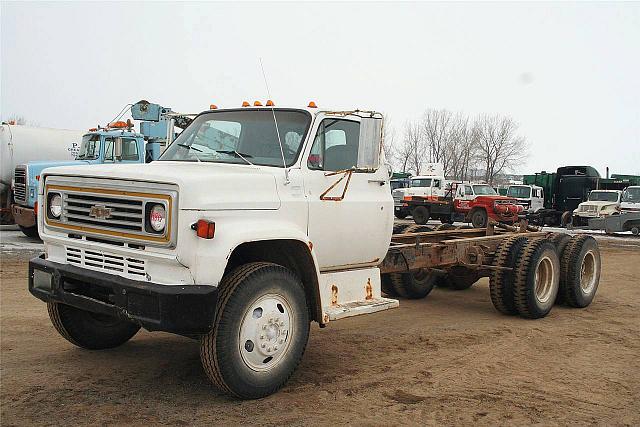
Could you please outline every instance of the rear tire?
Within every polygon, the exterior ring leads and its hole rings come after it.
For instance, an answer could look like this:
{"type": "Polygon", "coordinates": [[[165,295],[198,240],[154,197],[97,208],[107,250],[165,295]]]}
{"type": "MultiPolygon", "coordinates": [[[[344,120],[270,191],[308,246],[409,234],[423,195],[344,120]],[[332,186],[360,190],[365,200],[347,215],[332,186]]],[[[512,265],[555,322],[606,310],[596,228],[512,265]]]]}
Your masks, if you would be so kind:
{"type": "Polygon", "coordinates": [[[383,293],[390,297],[397,297],[398,295],[397,291],[396,291],[390,274],[382,274],[381,277],[381,289],[383,293]]]}
{"type": "Polygon", "coordinates": [[[601,258],[597,242],[592,236],[584,235],[578,235],[571,238],[564,251],[561,262],[561,274],[560,287],[564,301],[568,305],[572,307],[583,308],[591,304],[598,288],[601,271],[601,258]]]}
{"type": "Polygon", "coordinates": [[[39,239],[40,238],[37,226],[27,227],[19,226],[20,229],[22,233],[26,236],[31,238],[35,238],[39,239]]]}
{"type": "Polygon", "coordinates": [[[488,216],[486,211],[483,209],[477,209],[471,213],[471,222],[474,228],[483,228],[487,227],[488,220],[488,216]]]}
{"type": "Polygon", "coordinates": [[[274,393],[286,383],[297,367],[304,353],[309,333],[309,312],[302,283],[294,273],[279,265],[263,262],[253,262],[238,267],[222,279],[214,322],[211,331],[202,338],[200,352],[203,367],[210,380],[222,390],[244,399],[260,398],[274,393]]]}
{"type": "Polygon", "coordinates": [[[391,273],[390,277],[393,284],[393,287],[397,294],[405,298],[412,299],[420,299],[426,297],[432,290],[435,284],[437,277],[435,273],[427,269],[422,269],[420,270],[412,271],[405,273],[391,273]]]}
{"type": "Polygon", "coordinates": [[[572,224],[573,222],[573,215],[571,211],[566,211],[561,215],[560,220],[560,225],[563,227],[567,227],[567,226],[572,224]]]}
{"type": "Polygon", "coordinates": [[[428,208],[424,206],[417,206],[412,212],[412,216],[414,220],[415,223],[419,225],[423,225],[427,223],[429,219],[430,215],[430,212],[428,208]]]}
{"type": "Polygon", "coordinates": [[[405,219],[408,215],[409,214],[403,211],[395,211],[394,214],[396,218],[401,219],[405,219]]]}
{"type": "Polygon", "coordinates": [[[139,330],[141,326],[111,316],[90,312],[56,302],[48,302],[47,306],[50,320],[60,335],[73,344],[79,347],[91,350],[99,350],[117,347],[123,344],[133,337],[139,330]]]}
{"type": "Polygon", "coordinates": [[[511,315],[519,314],[514,299],[514,281],[515,275],[513,270],[516,266],[516,260],[518,260],[523,247],[527,244],[528,239],[522,236],[518,237],[510,237],[502,241],[496,250],[495,261],[494,265],[498,267],[505,267],[512,268],[512,270],[494,270],[490,278],[490,293],[492,302],[496,310],[504,314],[511,315]]]}
{"type": "Polygon", "coordinates": [[[559,288],[560,272],[560,263],[554,244],[545,239],[530,240],[523,248],[515,273],[514,290],[514,301],[519,314],[524,317],[533,319],[544,317],[550,312],[554,305],[559,288]]]}

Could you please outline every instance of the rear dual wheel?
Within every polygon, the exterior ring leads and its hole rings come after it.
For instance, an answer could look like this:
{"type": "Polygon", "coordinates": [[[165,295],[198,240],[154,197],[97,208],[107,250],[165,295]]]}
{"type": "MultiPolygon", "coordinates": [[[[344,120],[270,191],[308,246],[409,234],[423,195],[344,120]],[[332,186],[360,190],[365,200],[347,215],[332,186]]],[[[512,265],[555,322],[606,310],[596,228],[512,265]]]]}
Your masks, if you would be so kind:
{"type": "Polygon", "coordinates": [[[572,307],[583,308],[587,306],[593,301],[598,287],[601,271],[601,259],[599,249],[596,241],[592,236],[584,235],[578,235],[571,238],[567,243],[562,254],[561,265],[560,292],[562,301],[567,305],[572,307]]]}
{"type": "Polygon", "coordinates": [[[432,290],[435,285],[437,277],[435,273],[427,269],[423,269],[402,273],[392,273],[382,275],[381,282],[382,291],[388,296],[395,297],[400,296],[409,299],[420,299],[426,297],[432,290]]]}

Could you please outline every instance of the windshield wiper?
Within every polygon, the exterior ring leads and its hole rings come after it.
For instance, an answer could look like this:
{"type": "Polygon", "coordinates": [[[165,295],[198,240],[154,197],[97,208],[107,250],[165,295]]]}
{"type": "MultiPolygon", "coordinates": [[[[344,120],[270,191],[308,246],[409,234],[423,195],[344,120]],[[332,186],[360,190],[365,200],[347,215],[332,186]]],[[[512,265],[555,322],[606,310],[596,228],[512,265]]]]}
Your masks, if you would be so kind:
{"type": "Polygon", "coordinates": [[[253,165],[247,158],[252,158],[253,156],[249,154],[243,153],[241,153],[235,150],[215,150],[216,152],[229,155],[235,155],[235,156],[240,158],[250,165],[254,166],[253,165]]]}

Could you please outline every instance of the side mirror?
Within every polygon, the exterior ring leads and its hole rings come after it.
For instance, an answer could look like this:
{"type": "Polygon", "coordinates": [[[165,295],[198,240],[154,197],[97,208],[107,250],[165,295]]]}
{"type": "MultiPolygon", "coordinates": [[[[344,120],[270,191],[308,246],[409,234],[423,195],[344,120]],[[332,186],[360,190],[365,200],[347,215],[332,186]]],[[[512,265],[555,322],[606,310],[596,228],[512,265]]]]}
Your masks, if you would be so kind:
{"type": "Polygon", "coordinates": [[[116,137],[114,143],[114,158],[117,160],[121,160],[122,156],[123,141],[121,137],[116,137]]]}
{"type": "Polygon", "coordinates": [[[374,170],[378,169],[382,138],[382,117],[375,118],[362,118],[360,124],[359,145],[358,149],[357,166],[358,169],[370,169],[374,170]]]}

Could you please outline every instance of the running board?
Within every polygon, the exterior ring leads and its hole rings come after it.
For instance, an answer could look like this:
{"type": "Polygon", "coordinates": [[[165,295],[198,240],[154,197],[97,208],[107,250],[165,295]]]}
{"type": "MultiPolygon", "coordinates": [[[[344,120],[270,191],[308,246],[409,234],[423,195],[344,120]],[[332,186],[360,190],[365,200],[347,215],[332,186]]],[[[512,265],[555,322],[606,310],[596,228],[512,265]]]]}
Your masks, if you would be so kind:
{"type": "Polygon", "coordinates": [[[349,317],[365,314],[369,314],[381,311],[399,307],[399,302],[398,300],[379,297],[380,298],[362,301],[357,301],[333,305],[325,308],[324,312],[328,315],[330,321],[337,320],[349,317]]]}

